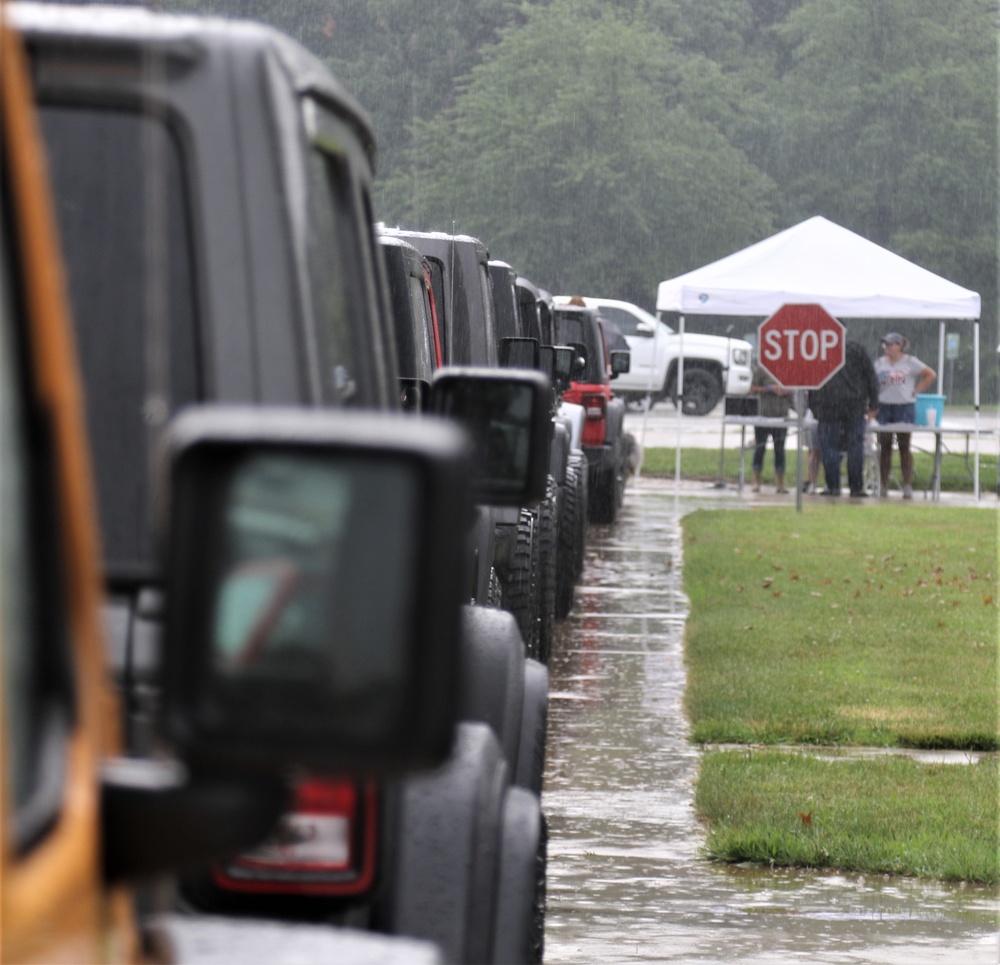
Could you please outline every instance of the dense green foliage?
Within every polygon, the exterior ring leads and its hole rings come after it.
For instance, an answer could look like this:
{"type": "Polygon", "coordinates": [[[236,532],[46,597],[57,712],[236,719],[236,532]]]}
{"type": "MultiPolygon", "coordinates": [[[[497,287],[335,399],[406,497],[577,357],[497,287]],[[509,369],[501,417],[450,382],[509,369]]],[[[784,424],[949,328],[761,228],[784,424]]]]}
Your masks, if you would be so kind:
{"type": "MultiPolygon", "coordinates": [[[[324,60],[373,115],[380,146],[378,215],[386,221],[424,228],[454,228],[481,236],[494,253],[548,289],[620,297],[650,306],[658,283],[819,213],[983,296],[983,399],[996,398],[997,107],[996,6],[993,0],[647,0],[299,0],[159,0],[156,6],[219,12],[269,21],[295,36],[324,60]]],[[[969,402],[972,382],[971,327],[959,324],[963,353],[956,366],[955,396],[969,402]]],[[[937,356],[937,326],[923,324],[911,331],[915,354],[933,363],[937,356]]],[[[874,350],[878,325],[851,327],[874,350]]],[[[723,324],[700,318],[698,327],[711,331],[723,324]]]]}

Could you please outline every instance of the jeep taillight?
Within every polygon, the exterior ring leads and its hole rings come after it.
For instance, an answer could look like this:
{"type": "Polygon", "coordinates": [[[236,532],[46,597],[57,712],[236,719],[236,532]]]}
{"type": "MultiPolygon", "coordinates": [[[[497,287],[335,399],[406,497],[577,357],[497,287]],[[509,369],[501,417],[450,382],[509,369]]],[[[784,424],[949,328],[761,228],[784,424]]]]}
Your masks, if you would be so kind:
{"type": "Polygon", "coordinates": [[[241,892],[343,896],[363,893],[371,887],[375,877],[377,820],[377,790],[373,781],[307,779],[298,785],[293,809],[285,814],[269,838],[255,850],[244,854],[225,865],[215,866],[214,882],[221,888],[241,892]]]}
{"type": "Polygon", "coordinates": [[[606,418],[607,404],[606,398],[603,394],[589,393],[583,395],[582,402],[585,412],[586,419],[589,421],[604,420],[606,418]]]}
{"type": "Polygon", "coordinates": [[[582,432],[582,444],[586,446],[599,446],[604,444],[606,431],[607,398],[604,394],[596,393],[584,393],[581,400],[585,413],[585,420],[582,432]]]}

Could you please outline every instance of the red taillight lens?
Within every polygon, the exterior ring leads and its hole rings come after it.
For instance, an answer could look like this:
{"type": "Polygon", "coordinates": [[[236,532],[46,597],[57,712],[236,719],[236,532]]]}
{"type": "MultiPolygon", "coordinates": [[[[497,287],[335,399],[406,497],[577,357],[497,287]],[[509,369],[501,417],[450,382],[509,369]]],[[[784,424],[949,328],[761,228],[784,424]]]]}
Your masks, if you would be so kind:
{"type": "Polygon", "coordinates": [[[310,779],[298,785],[294,808],[285,815],[269,839],[253,851],[240,856],[225,866],[216,866],[214,876],[217,886],[231,890],[278,894],[355,895],[371,887],[375,873],[377,819],[377,792],[374,783],[349,780],[334,781],[310,779]]]}
{"type": "Polygon", "coordinates": [[[605,443],[607,404],[607,399],[604,394],[592,393],[584,393],[581,400],[585,413],[585,420],[582,432],[582,443],[586,446],[600,446],[605,443]]]}
{"type": "Polygon", "coordinates": [[[582,399],[582,404],[585,410],[586,420],[591,421],[603,420],[606,418],[607,406],[607,398],[602,394],[585,394],[582,399]]]}

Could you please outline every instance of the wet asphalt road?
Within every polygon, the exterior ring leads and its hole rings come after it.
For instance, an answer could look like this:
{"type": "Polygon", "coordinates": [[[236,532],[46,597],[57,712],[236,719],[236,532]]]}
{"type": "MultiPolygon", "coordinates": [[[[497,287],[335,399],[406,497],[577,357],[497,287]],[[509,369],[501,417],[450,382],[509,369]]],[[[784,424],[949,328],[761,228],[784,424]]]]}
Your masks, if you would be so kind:
{"type": "Polygon", "coordinates": [[[912,880],[725,867],[706,863],[699,855],[701,836],[691,802],[699,752],[688,743],[681,705],[684,679],[681,645],[687,602],[682,590],[679,513],[718,500],[694,495],[677,498],[663,487],[643,481],[627,490],[622,519],[613,527],[591,527],[587,564],[572,616],[561,625],[549,667],[552,696],[547,774],[543,801],[550,827],[546,962],[630,962],[851,963],[855,965],[996,965],[1000,957],[998,890],[917,882],[912,880]]]}

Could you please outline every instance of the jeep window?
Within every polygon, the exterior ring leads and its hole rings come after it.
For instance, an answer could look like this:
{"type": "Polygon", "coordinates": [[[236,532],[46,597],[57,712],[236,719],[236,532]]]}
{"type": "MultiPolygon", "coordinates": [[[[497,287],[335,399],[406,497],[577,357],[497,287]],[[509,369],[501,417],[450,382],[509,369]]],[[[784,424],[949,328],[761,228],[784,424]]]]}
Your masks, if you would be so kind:
{"type": "Polygon", "coordinates": [[[605,352],[603,340],[593,317],[583,312],[569,311],[561,311],[557,309],[553,314],[553,330],[554,344],[566,345],[574,342],[584,344],[587,352],[587,366],[579,381],[588,384],[606,384],[608,380],[605,363],[605,352]]]}
{"type": "Polygon", "coordinates": [[[196,400],[199,394],[195,296],[187,196],[179,144],[163,121],[134,111],[43,104],[41,112],[86,396],[86,414],[96,480],[100,520],[107,573],[112,580],[144,578],[153,567],[153,527],[150,510],[150,465],[156,433],[170,413],[196,400]]]}
{"type": "MultiPolygon", "coordinates": [[[[28,353],[16,329],[18,297],[14,290],[11,257],[5,230],[0,235],[0,587],[0,626],[5,788],[14,816],[14,848],[24,851],[55,822],[63,795],[68,721],[72,712],[69,668],[67,664],[65,611],[56,561],[61,542],[53,529],[55,511],[47,497],[53,490],[54,475],[48,434],[32,415],[25,378],[28,353]]],[[[11,212],[6,195],[1,211],[11,212]]]]}
{"type": "Polygon", "coordinates": [[[309,252],[310,279],[320,350],[321,379],[324,402],[341,405],[371,404],[368,387],[374,384],[375,375],[359,370],[364,354],[354,342],[361,337],[360,326],[352,328],[352,321],[366,317],[363,284],[366,274],[360,261],[364,247],[354,212],[346,163],[337,156],[316,146],[310,155],[309,252]]]}
{"type": "Polygon", "coordinates": [[[486,349],[486,356],[485,363],[494,367],[498,363],[497,337],[496,330],[495,309],[492,291],[492,282],[490,278],[487,264],[480,262],[479,267],[481,296],[483,300],[483,307],[485,323],[486,349]]]}

